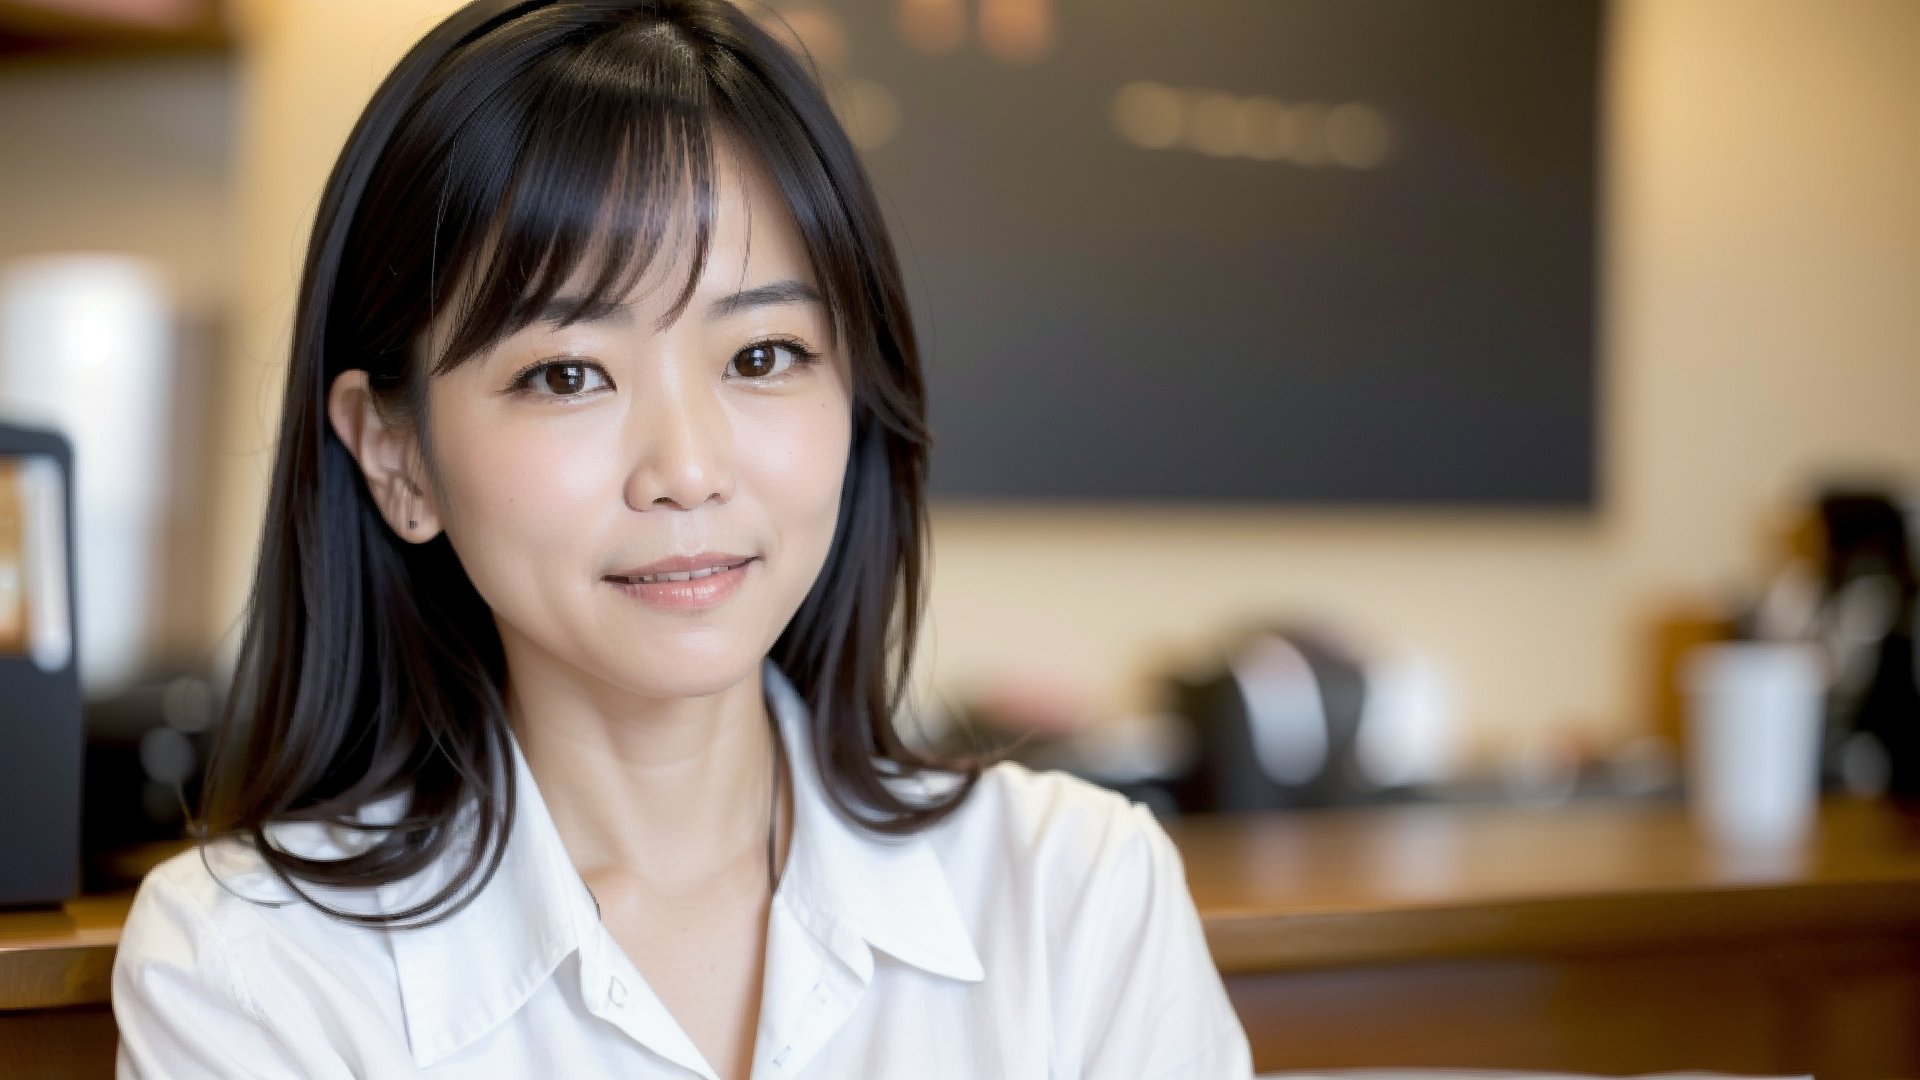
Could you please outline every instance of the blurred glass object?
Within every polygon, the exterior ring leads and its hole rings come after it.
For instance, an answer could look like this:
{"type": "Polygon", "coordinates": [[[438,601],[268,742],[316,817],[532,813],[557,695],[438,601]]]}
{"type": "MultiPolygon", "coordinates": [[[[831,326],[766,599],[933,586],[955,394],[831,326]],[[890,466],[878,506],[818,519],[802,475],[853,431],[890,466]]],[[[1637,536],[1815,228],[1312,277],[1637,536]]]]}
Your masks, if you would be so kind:
{"type": "Polygon", "coordinates": [[[51,426],[71,438],[75,452],[75,501],[80,671],[88,695],[119,688],[135,677],[147,657],[165,508],[169,492],[169,425],[175,356],[169,300],[159,272],[144,259],[112,254],[66,254],[19,260],[0,270],[0,416],[51,426]]]}
{"type": "Polygon", "coordinates": [[[1382,788],[1439,786],[1452,779],[1459,768],[1460,709],[1457,689],[1442,665],[1428,655],[1409,649],[1397,653],[1385,652],[1370,658],[1366,665],[1367,690],[1358,733],[1359,763],[1365,775],[1382,788]]]}
{"type": "Polygon", "coordinates": [[[1255,757],[1261,769],[1273,780],[1285,785],[1305,785],[1325,768],[1329,754],[1329,719],[1327,704],[1313,666],[1299,644],[1283,635],[1259,635],[1246,642],[1230,659],[1228,666],[1242,699],[1255,757]]]}
{"type": "Polygon", "coordinates": [[[1819,745],[1826,676],[1820,653],[1812,645],[1790,642],[1729,642],[1702,646],[1688,659],[1686,679],[1689,697],[1688,800],[1704,831],[1725,849],[1758,855],[1791,849],[1801,841],[1812,822],[1819,785],[1819,745]]]}

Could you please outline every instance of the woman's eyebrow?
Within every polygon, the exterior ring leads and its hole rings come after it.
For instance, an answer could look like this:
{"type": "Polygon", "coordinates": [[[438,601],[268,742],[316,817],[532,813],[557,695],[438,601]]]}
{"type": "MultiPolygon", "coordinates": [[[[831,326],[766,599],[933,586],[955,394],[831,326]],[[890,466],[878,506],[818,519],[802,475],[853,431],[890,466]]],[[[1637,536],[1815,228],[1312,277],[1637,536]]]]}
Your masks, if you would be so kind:
{"type": "Polygon", "coordinates": [[[783,304],[820,303],[821,299],[818,293],[810,284],[794,279],[785,279],[745,290],[714,300],[708,307],[708,320],[719,320],[754,307],[783,304]]]}

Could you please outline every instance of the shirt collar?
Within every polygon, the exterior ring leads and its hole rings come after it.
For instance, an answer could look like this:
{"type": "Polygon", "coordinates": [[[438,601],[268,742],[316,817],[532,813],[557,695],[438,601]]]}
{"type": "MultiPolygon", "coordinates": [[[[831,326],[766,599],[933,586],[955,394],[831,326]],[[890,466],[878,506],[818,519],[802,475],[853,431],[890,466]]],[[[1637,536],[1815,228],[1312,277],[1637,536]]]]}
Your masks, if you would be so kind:
{"type": "MultiPolygon", "coordinates": [[[[762,668],[769,704],[779,721],[792,775],[795,810],[794,833],[788,864],[778,891],[783,900],[805,914],[808,909],[840,919],[870,945],[903,962],[937,975],[970,982],[983,980],[984,971],[935,848],[924,832],[899,837],[876,833],[845,818],[827,795],[813,750],[813,726],[807,704],[770,658],[762,668]]],[[[924,798],[933,793],[924,776],[899,786],[911,797],[924,798]]]]}
{"type": "MultiPolygon", "coordinates": [[[[410,1046],[423,1069],[468,1045],[512,1015],[595,930],[595,904],[567,854],[517,742],[509,737],[519,805],[497,873],[464,909],[433,926],[392,932],[392,940],[410,1046]]],[[[871,978],[873,960],[868,946],[930,973],[973,983],[985,975],[937,854],[924,832],[898,838],[875,833],[845,818],[828,798],[813,755],[811,711],[787,677],[769,657],[762,663],[762,684],[786,749],[794,806],[793,836],[775,899],[791,908],[813,936],[847,963],[864,983],[871,978]]],[[[378,889],[381,911],[396,912],[444,887],[472,838],[470,804],[448,853],[420,875],[378,889]]],[[[925,779],[916,779],[906,793],[925,796],[930,790],[925,779]]]]}

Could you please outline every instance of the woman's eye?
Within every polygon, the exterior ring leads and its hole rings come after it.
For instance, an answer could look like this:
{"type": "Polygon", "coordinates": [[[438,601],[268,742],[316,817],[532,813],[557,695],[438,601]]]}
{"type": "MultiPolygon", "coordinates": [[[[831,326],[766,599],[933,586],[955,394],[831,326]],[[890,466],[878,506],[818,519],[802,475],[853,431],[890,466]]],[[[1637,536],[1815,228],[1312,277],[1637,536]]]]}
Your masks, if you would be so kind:
{"type": "Polygon", "coordinates": [[[580,361],[556,361],[540,365],[524,372],[516,383],[517,388],[528,390],[536,396],[571,397],[608,385],[604,370],[598,364],[580,361]]]}
{"type": "Polygon", "coordinates": [[[764,341],[752,344],[736,353],[729,365],[739,376],[758,381],[773,381],[789,373],[798,365],[815,362],[817,355],[795,341],[764,341]],[[784,353],[789,358],[783,363],[780,356],[784,353]]]}

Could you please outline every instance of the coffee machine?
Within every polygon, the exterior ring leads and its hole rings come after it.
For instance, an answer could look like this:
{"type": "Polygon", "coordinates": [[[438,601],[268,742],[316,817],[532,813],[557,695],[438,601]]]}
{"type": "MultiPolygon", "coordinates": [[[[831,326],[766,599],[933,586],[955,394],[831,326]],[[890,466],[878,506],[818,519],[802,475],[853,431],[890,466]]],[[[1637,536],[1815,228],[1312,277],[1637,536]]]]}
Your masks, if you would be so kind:
{"type": "Polygon", "coordinates": [[[72,486],[75,465],[69,440],[53,430],[0,423],[0,906],[57,904],[72,897],[80,887],[81,778],[85,737],[77,659],[75,565],[72,486]]]}

